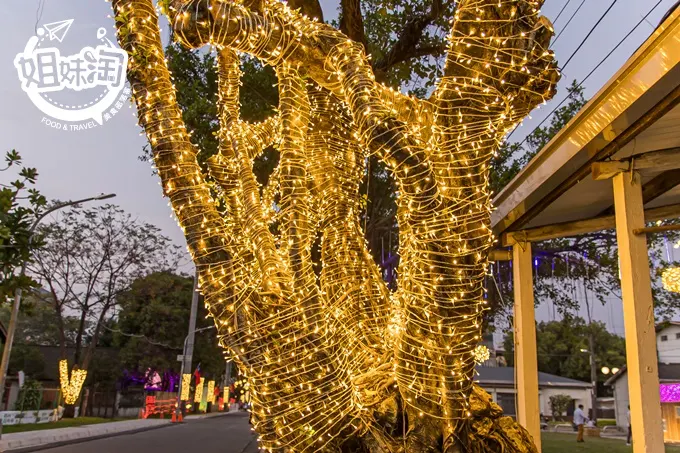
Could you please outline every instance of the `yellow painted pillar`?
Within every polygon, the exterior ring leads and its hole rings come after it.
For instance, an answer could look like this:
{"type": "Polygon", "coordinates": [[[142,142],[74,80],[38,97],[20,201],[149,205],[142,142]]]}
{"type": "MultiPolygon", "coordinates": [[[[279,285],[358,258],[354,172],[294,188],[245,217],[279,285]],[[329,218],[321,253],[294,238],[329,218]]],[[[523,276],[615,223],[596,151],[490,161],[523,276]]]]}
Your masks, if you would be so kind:
{"type": "Polygon", "coordinates": [[[658,453],[664,451],[662,420],[660,404],[655,325],[647,242],[645,234],[635,235],[632,230],[644,227],[644,212],[640,179],[637,173],[618,173],[613,179],[617,240],[618,244],[625,331],[628,381],[634,453],[658,453]]]}
{"type": "Polygon", "coordinates": [[[539,453],[541,450],[539,394],[537,360],[536,332],[533,284],[531,243],[518,243],[513,246],[513,277],[514,299],[514,342],[515,366],[517,381],[517,421],[526,428],[533,438],[539,453]]]}

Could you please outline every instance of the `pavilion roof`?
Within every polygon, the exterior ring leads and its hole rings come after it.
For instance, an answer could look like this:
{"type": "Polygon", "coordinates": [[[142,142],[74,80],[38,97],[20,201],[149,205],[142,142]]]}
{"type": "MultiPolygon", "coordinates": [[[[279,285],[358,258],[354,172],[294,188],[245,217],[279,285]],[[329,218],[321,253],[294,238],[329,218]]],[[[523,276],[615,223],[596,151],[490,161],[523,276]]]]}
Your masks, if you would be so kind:
{"type": "MultiPolygon", "coordinates": [[[[593,98],[581,110],[527,165],[494,199],[495,210],[492,214],[492,229],[503,245],[511,245],[520,234],[527,238],[525,229],[534,234],[546,234],[546,227],[557,225],[558,233],[549,228],[548,234],[556,234],[574,226],[568,223],[577,222],[576,234],[614,227],[612,181],[592,179],[591,170],[592,164],[610,159],[620,160],[659,150],[680,149],[680,106],[680,8],[672,11],[664,21],[593,98]]],[[[663,170],[646,167],[641,173],[646,213],[650,208],[650,220],[678,216],[680,212],[668,216],[668,207],[680,204],[680,169],[663,170]]],[[[635,169],[635,158],[629,164],[635,169]]]]}

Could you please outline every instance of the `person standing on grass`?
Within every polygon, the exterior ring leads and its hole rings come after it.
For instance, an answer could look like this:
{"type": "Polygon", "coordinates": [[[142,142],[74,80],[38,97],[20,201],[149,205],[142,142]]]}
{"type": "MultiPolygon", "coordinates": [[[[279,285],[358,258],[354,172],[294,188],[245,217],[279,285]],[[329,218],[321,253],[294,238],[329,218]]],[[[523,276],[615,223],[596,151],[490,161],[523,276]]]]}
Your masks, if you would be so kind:
{"type": "Polygon", "coordinates": [[[584,425],[587,419],[585,415],[583,410],[584,406],[580,404],[574,412],[573,417],[573,421],[576,426],[577,424],[578,431],[577,438],[577,442],[584,442],[584,425]]]}
{"type": "Polygon", "coordinates": [[[627,415],[628,430],[627,437],[626,445],[630,446],[631,445],[632,437],[632,427],[631,423],[630,406],[628,406],[627,415]]]}

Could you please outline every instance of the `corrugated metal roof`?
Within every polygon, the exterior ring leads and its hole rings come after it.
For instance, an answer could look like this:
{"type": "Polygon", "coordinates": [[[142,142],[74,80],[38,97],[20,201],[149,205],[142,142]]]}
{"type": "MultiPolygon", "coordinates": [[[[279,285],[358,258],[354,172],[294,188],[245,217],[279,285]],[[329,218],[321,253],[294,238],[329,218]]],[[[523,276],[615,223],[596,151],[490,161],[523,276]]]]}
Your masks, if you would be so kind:
{"type": "MultiPolygon", "coordinates": [[[[514,367],[492,367],[478,366],[476,369],[478,373],[474,380],[483,386],[485,385],[498,384],[511,386],[515,386],[515,371],[514,367]]],[[[539,372],[539,386],[570,387],[579,387],[590,388],[592,384],[585,382],[576,380],[542,372],[539,372]]]]}

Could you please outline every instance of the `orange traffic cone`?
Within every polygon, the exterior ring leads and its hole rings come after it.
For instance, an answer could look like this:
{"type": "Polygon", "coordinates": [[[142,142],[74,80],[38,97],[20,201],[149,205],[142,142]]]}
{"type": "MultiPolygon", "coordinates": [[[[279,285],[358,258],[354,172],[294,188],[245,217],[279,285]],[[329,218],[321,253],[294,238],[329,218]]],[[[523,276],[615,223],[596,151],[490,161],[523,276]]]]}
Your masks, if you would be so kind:
{"type": "Polygon", "coordinates": [[[172,414],[171,421],[172,423],[176,423],[177,422],[177,418],[176,411],[173,411],[172,414]]]}
{"type": "Polygon", "coordinates": [[[183,422],[183,416],[181,410],[178,416],[178,420],[179,422],[183,422]]]}

